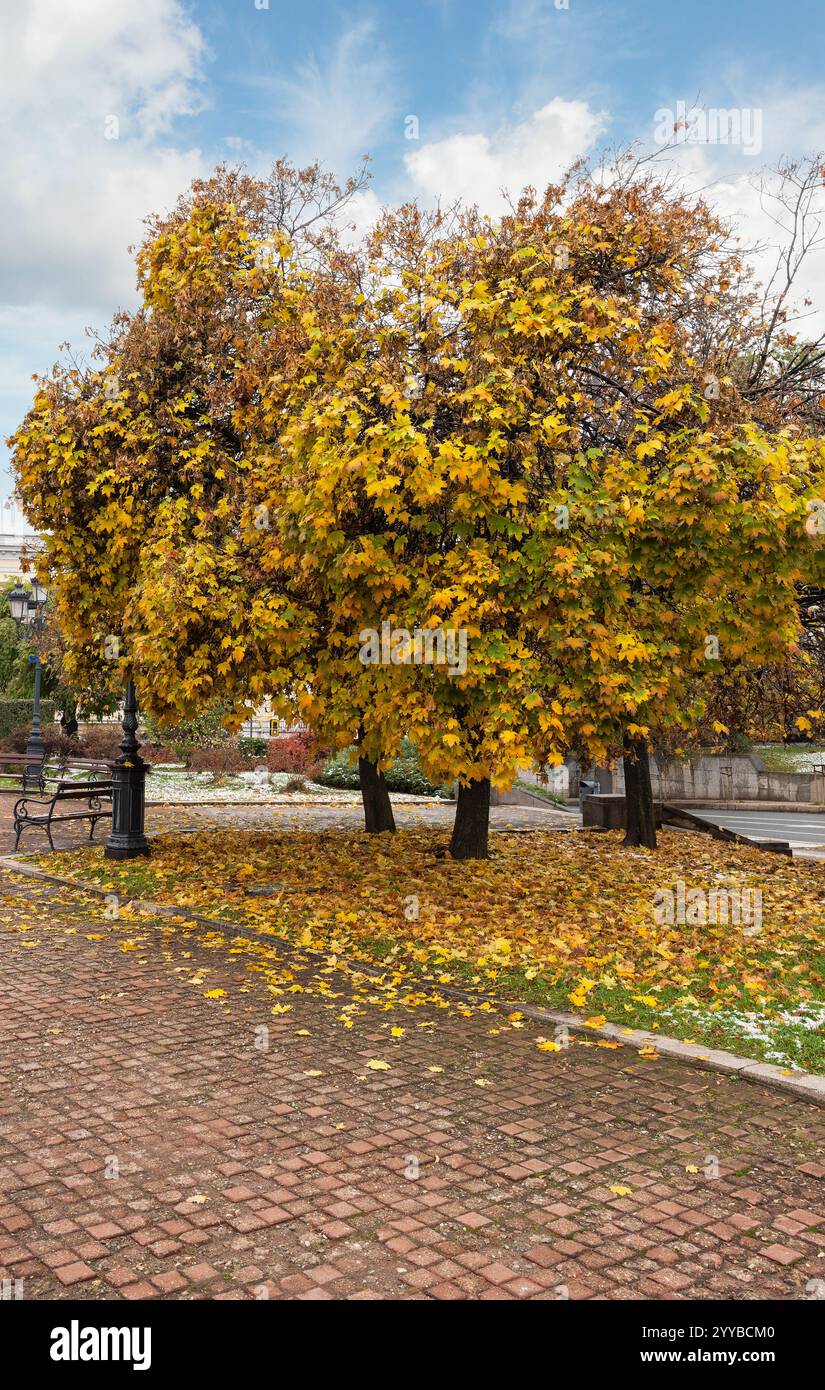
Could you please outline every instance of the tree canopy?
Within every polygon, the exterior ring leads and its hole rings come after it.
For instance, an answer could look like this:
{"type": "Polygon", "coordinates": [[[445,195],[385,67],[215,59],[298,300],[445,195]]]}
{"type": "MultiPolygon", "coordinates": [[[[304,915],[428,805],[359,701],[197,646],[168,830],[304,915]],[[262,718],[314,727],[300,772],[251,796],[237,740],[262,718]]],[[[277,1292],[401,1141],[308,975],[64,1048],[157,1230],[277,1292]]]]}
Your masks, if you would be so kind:
{"type": "MultiPolygon", "coordinates": [[[[432,781],[458,780],[467,789],[510,785],[522,765],[560,761],[572,746],[600,761],[644,745],[656,728],[689,732],[703,717],[708,672],[750,668],[795,645],[800,634],[797,586],[819,580],[821,544],[806,522],[825,485],[823,440],[811,428],[809,395],[796,418],[776,418],[775,390],[751,393],[735,352],[724,370],[708,349],[709,320],[718,336],[754,298],[724,229],[702,202],[683,197],[644,170],[606,182],[584,175],[522,199],[496,223],[462,207],[428,213],[411,204],[386,212],[362,243],[342,236],[336,222],[359,181],[340,189],[316,166],[302,172],[280,163],[267,180],[224,169],[194,187],[168,218],[152,220],[137,256],[141,309],[117,317],[91,368],[56,367],[12,441],[19,490],[31,522],[46,534],[44,564],[65,649],[64,672],[76,685],[134,677],[145,709],[160,720],[185,717],[218,696],[239,724],[250,701],[269,694],[277,711],[298,713],[333,747],[351,744],[377,769],[411,736],[432,781]],[[429,660],[439,641],[454,660],[429,660]]],[[[484,832],[469,850],[486,851],[484,832]]]]}

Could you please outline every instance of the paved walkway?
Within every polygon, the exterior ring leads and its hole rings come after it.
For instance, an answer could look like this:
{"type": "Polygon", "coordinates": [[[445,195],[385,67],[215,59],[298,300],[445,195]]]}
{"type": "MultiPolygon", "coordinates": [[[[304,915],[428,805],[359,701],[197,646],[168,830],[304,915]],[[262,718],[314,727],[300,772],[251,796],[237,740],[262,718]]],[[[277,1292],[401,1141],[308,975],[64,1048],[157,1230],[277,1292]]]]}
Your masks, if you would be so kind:
{"type": "Polygon", "coordinates": [[[266,974],[250,951],[165,919],[109,922],[102,901],[5,874],[0,887],[0,1278],[18,1280],[25,1298],[526,1299],[759,1298],[804,1299],[825,1293],[825,1111],[750,1083],[573,1040],[563,1052],[539,1051],[537,1024],[412,997],[405,1003],[324,961],[285,956],[266,974]]]}
{"type": "MultiPolygon", "coordinates": [[[[189,828],[234,827],[253,830],[298,828],[302,829],[363,828],[363,811],[359,800],[355,799],[349,804],[245,804],[147,806],[146,827],[148,833],[189,828]]],[[[494,807],[491,811],[491,828],[498,830],[522,830],[538,827],[557,829],[575,829],[580,823],[578,815],[553,808],[494,807]]],[[[442,825],[448,840],[455,814],[454,802],[417,802],[394,802],[394,815],[398,825],[442,825]]],[[[0,797],[0,853],[9,853],[14,847],[13,811],[17,796],[3,793],[0,797]]],[[[71,823],[55,824],[54,838],[57,848],[85,843],[89,827],[71,823]]],[[[48,850],[44,832],[30,828],[24,831],[20,846],[22,853],[48,850]]],[[[96,841],[104,841],[109,830],[105,822],[97,826],[96,841]]]]}

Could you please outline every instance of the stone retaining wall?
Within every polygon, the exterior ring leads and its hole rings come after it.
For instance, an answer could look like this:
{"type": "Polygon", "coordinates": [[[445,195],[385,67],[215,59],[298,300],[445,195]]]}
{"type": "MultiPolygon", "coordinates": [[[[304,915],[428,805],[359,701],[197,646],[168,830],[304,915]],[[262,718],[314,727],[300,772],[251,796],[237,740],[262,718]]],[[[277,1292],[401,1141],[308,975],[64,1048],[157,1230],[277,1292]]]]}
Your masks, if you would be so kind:
{"type": "MultiPolygon", "coordinates": [[[[667,801],[694,801],[698,804],[716,801],[743,801],[812,804],[825,804],[825,770],[794,773],[777,772],[766,769],[761,759],[755,754],[731,757],[703,754],[689,759],[679,759],[657,755],[651,757],[651,779],[654,798],[667,801]]],[[[623,767],[620,760],[610,774],[600,769],[598,776],[601,792],[624,793],[623,767]]],[[[578,796],[580,771],[577,762],[568,762],[570,795],[578,796]]]]}

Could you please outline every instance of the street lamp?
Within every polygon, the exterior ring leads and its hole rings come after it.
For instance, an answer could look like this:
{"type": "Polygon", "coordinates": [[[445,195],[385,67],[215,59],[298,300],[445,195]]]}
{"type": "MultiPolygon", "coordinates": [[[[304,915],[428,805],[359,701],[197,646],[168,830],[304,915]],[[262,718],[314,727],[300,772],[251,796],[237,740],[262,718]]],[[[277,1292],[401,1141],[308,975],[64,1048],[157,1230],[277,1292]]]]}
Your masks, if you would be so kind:
{"type": "MultiPolygon", "coordinates": [[[[17,629],[35,642],[45,628],[45,607],[47,600],[47,590],[36,580],[32,580],[31,595],[19,585],[9,593],[8,599],[11,615],[17,629]]],[[[24,790],[39,788],[45,751],[41,725],[41,673],[42,667],[39,652],[36,645],[27,660],[35,667],[35,678],[32,726],[25,752],[29,760],[24,770],[24,790]]]]}
{"type": "Polygon", "coordinates": [[[19,629],[22,625],[23,621],[27,614],[28,608],[29,597],[25,590],[18,586],[10,592],[8,596],[9,605],[12,617],[19,629]]]}
{"type": "Polygon", "coordinates": [[[126,686],[122,726],[124,731],[120,756],[111,764],[113,807],[112,828],[104,849],[104,857],[112,859],[128,859],[139,856],[149,856],[150,850],[144,831],[145,791],[145,764],[140,755],[136,734],[138,726],[137,703],[134,683],[130,679],[126,686]]]}

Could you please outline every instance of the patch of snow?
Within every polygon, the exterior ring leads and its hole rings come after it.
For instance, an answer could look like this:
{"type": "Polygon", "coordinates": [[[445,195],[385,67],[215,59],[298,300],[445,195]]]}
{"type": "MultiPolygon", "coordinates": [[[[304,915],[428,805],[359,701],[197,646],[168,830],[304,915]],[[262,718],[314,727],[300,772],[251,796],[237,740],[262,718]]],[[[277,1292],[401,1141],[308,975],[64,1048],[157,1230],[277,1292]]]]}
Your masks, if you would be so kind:
{"type": "MultiPolygon", "coordinates": [[[[270,773],[264,766],[252,772],[228,773],[197,772],[156,766],[147,777],[146,798],[148,804],[233,803],[316,804],[320,802],[347,804],[360,804],[360,792],[327,787],[305,780],[301,790],[286,791],[288,783],[295,780],[296,774],[279,772],[270,773]]],[[[404,793],[392,793],[391,801],[430,802],[439,798],[426,798],[404,793]]]]}
{"type": "MultiPolygon", "coordinates": [[[[663,1016],[673,1019],[682,1018],[687,1014],[699,1024],[708,1027],[721,1027],[724,1031],[759,1041],[764,1047],[766,1060],[784,1066],[799,1066],[800,1055],[792,1056],[781,1047],[776,1035],[780,1027],[803,1031],[820,1031],[825,1025],[825,1003],[810,1001],[792,1008],[768,1015],[754,1010],[721,1009],[713,1011],[690,1007],[663,1011],[663,1016]]],[[[787,1047],[787,1039],[781,1041],[787,1047]]]]}

